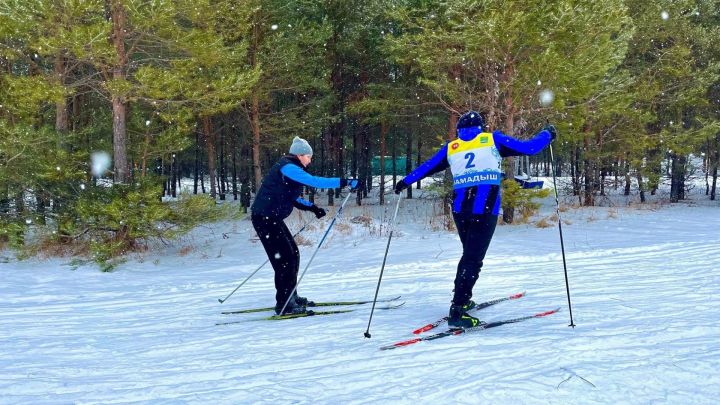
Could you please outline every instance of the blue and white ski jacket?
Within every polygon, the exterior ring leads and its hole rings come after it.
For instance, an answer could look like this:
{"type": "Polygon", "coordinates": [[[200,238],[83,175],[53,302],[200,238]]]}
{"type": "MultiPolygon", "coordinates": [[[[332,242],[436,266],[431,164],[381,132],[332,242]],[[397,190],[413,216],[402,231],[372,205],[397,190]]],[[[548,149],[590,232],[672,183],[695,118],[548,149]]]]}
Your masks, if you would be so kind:
{"type": "Polygon", "coordinates": [[[508,136],[497,130],[491,133],[485,132],[475,127],[458,129],[458,138],[445,144],[433,157],[423,163],[403,179],[408,185],[450,167],[453,178],[453,212],[480,214],[489,213],[499,215],[501,202],[500,185],[502,177],[501,162],[503,157],[527,155],[534,155],[546,147],[552,139],[548,131],[542,130],[532,139],[525,141],[508,136]]]}

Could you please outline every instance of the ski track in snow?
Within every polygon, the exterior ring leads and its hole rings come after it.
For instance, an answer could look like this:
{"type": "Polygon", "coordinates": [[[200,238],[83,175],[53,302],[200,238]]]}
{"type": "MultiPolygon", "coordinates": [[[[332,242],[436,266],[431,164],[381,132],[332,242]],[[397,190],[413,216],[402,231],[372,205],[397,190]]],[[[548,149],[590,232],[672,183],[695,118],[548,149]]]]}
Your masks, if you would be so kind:
{"type": "MultiPolygon", "coordinates": [[[[564,228],[575,328],[570,327],[557,228],[498,227],[474,292],[478,301],[527,290],[527,297],[481,310],[478,315],[487,322],[562,307],[559,314],[471,334],[450,337],[383,352],[377,347],[412,337],[411,330],[447,314],[460,245],[454,233],[429,233],[413,222],[401,221],[402,236],[393,240],[379,296],[403,295],[405,307],[374,313],[370,339],[363,338],[371,305],[355,307],[351,313],[273,322],[257,320],[270,313],[221,315],[220,311],[273,305],[272,271],[263,269],[224,305],[217,303],[266,258],[259,244],[246,242],[252,235],[243,221],[242,231],[208,249],[208,260],[163,253],[156,262],[130,262],[113,273],[102,273],[89,266],[72,271],[59,260],[14,262],[0,264],[0,404],[111,403],[418,403],[526,403],[530,404],[655,403],[715,404],[720,393],[720,253],[720,221],[715,207],[671,207],[652,212],[623,211],[621,217],[589,221],[578,218],[564,228]],[[217,322],[248,321],[219,327],[217,322]],[[214,257],[220,246],[225,254],[214,257]]],[[[386,239],[340,235],[319,253],[302,282],[300,292],[313,300],[367,299],[373,296],[386,239]]],[[[315,247],[302,246],[301,272],[315,247]]],[[[323,231],[321,227],[311,234],[316,240],[323,231]]]]}

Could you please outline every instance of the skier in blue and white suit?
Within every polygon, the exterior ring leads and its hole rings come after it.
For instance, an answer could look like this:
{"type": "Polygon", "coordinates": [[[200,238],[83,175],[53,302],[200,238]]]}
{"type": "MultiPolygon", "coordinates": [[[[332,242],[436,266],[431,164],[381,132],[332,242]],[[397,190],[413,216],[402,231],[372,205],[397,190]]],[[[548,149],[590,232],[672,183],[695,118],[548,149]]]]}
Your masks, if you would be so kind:
{"type": "Polygon", "coordinates": [[[356,179],[330,178],[313,176],[306,171],[312,160],[313,151],[308,142],[301,138],[295,137],[287,155],[280,158],[267,173],[251,207],[251,221],[275,271],[276,302],[275,311],[279,314],[286,302],[288,303],[283,314],[296,314],[305,312],[308,302],[307,298],[298,296],[296,291],[292,299],[288,300],[297,283],[300,257],[298,248],[291,233],[283,221],[290,215],[294,207],[303,210],[313,212],[318,219],[326,215],[325,210],[301,198],[303,186],[331,189],[348,186],[352,189],[359,188],[360,182],[356,179]]]}
{"type": "Polygon", "coordinates": [[[475,327],[481,322],[466,312],[477,305],[471,300],[472,290],[481,270],[482,263],[496,227],[501,204],[500,194],[502,173],[501,162],[504,157],[536,154],[546,147],[556,136],[556,129],[551,125],[547,125],[532,139],[525,141],[516,139],[496,130],[492,133],[484,132],[484,118],[476,111],[469,111],[460,118],[457,124],[457,139],[446,143],[435,155],[397,183],[394,193],[398,194],[415,182],[449,167],[452,173],[454,194],[453,201],[453,216],[463,247],[463,254],[458,264],[455,282],[454,294],[449,313],[449,326],[454,327],[475,327]]]}

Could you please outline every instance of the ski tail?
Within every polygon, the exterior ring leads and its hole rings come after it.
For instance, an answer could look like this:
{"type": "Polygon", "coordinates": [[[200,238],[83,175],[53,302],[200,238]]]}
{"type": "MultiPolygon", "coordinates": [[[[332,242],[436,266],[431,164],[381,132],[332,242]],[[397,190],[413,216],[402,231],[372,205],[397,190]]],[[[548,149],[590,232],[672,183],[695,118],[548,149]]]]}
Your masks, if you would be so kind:
{"type": "MultiPolygon", "coordinates": [[[[513,300],[521,298],[525,296],[527,292],[523,291],[509,296],[496,299],[484,302],[477,305],[473,310],[474,311],[480,310],[499,303],[509,300],[513,300]]],[[[412,333],[417,335],[431,330],[444,323],[448,321],[448,316],[444,316],[446,317],[441,318],[436,321],[423,326],[413,331],[412,333]]]]}

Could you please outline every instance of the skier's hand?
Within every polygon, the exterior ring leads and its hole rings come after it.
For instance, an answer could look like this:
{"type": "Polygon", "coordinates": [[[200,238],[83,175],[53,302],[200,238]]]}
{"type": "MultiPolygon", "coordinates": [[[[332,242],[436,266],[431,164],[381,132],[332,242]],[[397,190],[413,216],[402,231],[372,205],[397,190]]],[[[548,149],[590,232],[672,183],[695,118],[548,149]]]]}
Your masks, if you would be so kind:
{"type": "Polygon", "coordinates": [[[399,194],[404,190],[408,188],[410,186],[403,180],[405,179],[402,179],[396,183],[394,190],[395,194],[399,194]]]}
{"type": "Polygon", "coordinates": [[[550,124],[546,124],[543,128],[543,130],[547,131],[550,133],[551,137],[551,141],[555,140],[557,136],[557,130],[554,126],[550,124]]]}
{"type": "Polygon", "coordinates": [[[317,219],[324,217],[326,214],[326,210],[322,208],[317,206],[318,205],[313,205],[311,209],[311,210],[315,215],[317,219]]]}
{"type": "Polygon", "coordinates": [[[348,186],[351,190],[355,190],[359,188],[360,188],[361,184],[362,184],[360,180],[356,179],[348,178],[350,179],[340,179],[340,187],[343,187],[348,186]]]}

